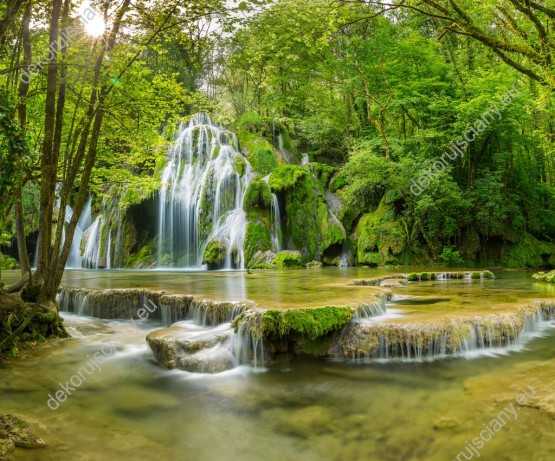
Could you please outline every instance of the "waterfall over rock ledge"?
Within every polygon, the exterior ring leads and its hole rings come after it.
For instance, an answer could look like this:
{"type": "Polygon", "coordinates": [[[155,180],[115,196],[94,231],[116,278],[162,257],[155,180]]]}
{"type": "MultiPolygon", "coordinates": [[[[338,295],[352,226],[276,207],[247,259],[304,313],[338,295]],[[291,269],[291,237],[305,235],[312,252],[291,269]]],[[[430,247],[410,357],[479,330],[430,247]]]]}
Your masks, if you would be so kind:
{"type": "Polygon", "coordinates": [[[245,264],[243,248],[247,221],[242,205],[245,192],[252,178],[250,165],[239,151],[236,136],[213,123],[206,114],[198,114],[187,124],[181,126],[163,172],[159,199],[158,267],[199,268],[206,265],[210,268],[244,268],[245,264]]]}

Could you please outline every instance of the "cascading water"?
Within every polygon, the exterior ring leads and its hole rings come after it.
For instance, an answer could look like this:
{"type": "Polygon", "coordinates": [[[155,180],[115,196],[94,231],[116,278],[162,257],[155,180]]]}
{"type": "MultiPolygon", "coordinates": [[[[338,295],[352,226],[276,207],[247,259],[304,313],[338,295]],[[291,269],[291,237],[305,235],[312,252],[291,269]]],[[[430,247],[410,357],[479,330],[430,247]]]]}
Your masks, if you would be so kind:
{"type": "MultiPolygon", "coordinates": [[[[272,244],[274,251],[278,252],[283,249],[282,240],[283,240],[283,236],[281,224],[281,215],[280,211],[279,202],[276,194],[271,193],[272,200],[271,209],[272,216],[271,229],[271,238],[272,244]]],[[[269,179],[270,175],[266,175],[263,179],[269,185],[269,179]]]]}
{"type": "Polygon", "coordinates": [[[66,265],[67,268],[81,268],[82,266],[83,260],[80,247],[85,231],[90,227],[92,222],[91,211],[91,203],[92,199],[89,197],[84,207],[81,215],[76,227],[72,244],[66,265]]]}
{"type": "Polygon", "coordinates": [[[226,248],[224,268],[244,268],[243,247],[247,221],[242,205],[244,195],[251,179],[250,165],[238,150],[236,136],[213,123],[206,114],[198,114],[186,125],[181,126],[163,172],[159,199],[158,266],[168,267],[201,268],[203,263],[203,254],[208,242],[215,240],[226,248]]]}

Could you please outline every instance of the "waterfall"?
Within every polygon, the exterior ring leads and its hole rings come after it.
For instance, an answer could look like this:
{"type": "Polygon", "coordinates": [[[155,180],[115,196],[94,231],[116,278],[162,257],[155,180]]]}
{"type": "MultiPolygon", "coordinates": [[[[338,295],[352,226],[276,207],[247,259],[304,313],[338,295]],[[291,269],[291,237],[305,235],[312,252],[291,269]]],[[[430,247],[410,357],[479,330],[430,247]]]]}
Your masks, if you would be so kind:
{"type": "Polygon", "coordinates": [[[90,227],[86,231],[84,235],[85,241],[85,247],[82,266],[86,268],[97,268],[100,251],[100,233],[103,223],[103,216],[99,215],[90,227]]]}
{"type": "Polygon", "coordinates": [[[303,153],[302,156],[302,163],[301,163],[303,166],[308,164],[309,162],[309,155],[307,153],[303,153]]]}
{"type": "Polygon", "coordinates": [[[272,243],[275,250],[277,253],[283,249],[282,244],[282,237],[281,218],[279,204],[276,194],[272,193],[272,202],[271,209],[273,218],[272,225],[272,243]]]}
{"type": "Polygon", "coordinates": [[[81,268],[83,263],[83,259],[81,255],[81,242],[85,232],[90,226],[92,221],[91,212],[91,203],[92,199],[90,196],[85,204],[81,215],[76,227],[66,266],[68,268],[81,268]]]}
{"type": "Polygon", "coordinates": [[[243,244],[246,231],[246,215],[242,207],[243,198],[251,178],[250,165],[238,150],[236,136],[211,122],[210,118],[204,114],[198,114],[187,124],[180,127],[166,165],[162,173],[162,186],[159,192],[158,266],[198,268],[202,267],[203,252],[209,240],[217,240],[225,244],[226,252],[224,268],[244,268],[243,244]]]}
{"type": "Polygon", "coordinates": [[[111,234],[110,230],[108,230],[107,235],[107,246],[106,263],[106,267],[107,269],[111,269],[111,234]]]}
{"type": "MultiPolygon", "coordinates": [[[[283,249],[282,240],[283,233],[282,232],[281,221],[281,217],[279,203],[278,199],[276,194],[271,193],[272,200],[271,209],[272,216],[271,227],[271,239],[273,248],[275,252],[279,252],[283,249]]],[[[269,180],[270,174],[262,178],[269,185],[269,180]]]]}

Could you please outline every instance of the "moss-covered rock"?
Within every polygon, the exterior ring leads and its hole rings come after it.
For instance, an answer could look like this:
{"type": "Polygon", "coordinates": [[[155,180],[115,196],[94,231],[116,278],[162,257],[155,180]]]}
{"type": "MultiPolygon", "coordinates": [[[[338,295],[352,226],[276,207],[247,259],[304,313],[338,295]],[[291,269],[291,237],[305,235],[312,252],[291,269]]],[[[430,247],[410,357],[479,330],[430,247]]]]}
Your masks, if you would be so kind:
{"type": "Polygon", "coordinates": [[[525,233],[520,242],[513,246],[503,254],[502,259],[503,264],[511,268],[538,268],[544,265],[555,252],[555,244],[550,242],[544,242],[540,241],[530,234],[525,233]]]}
{"type": "Polygon", "coordinates": [[[247,267],[252,268],[269,268],[262,264],[257,260],[253,260],[253,256],[257,253],[271,251],[272,247],[270,225],[271,227],[269,213],[259,210],[252,210],[247,213],[248,220],[245,238],[244,247],[245,262],[247,267]]]}
{"type": "Polygon", "coordinates": [[[331,177],[335,170],[332,166],[316,162],[308,164],[313,174],[319,181],[321,185],[324,189],[327,189],[331,177]]]}
{"type": "Polygon", "coordinates": [[[356,257],[358,264],[372,266],[405,262],[401,256],[406,247],[406,234],[400,221],[396,219],[395,212],[388,198],[388,194],[385,194],[378,208],[372,213],[367,213],[360,218],[354,233],[356,240],[357,247],[356,252],[356,257]]]}
{"type": "MultiPolygon", "coordinates": [[[[157,262],[157,245],[155,241],[151,241],[142,247],[136,252],[130,255],[127,259],[126,263],[126,267],[133,268],[147,268],[154,267],[157,262]]],[[[165,264],[172,265],[174,262],[170,260],[168,255],[164,260],[165,264]]]]}
{"type": "Polygon", "coordinates": [[[225,262],[227,249],[225,242],[218,239],[211,239],[207,244],[204,251],[203,255],[202,264],[206,264],[209,269],[217,269],[222,268],[225,262]]]}
{"type": "Polygon", "coordinates": [[[419,279],[419,275],[416,273],[410,273],[409,275],[408,273],[407,280],[410,281],[418,281],[419,279]]]}
{"type": "Polygon", "coordinates": [[[267,183],[260,178],[255,178],[250,184],[245,194],[243,205],[247,215],[247,226],[244,244],[245,263],[248,268],[269,268],[270,265],[253,259],[253,256],[258,252],[266,252],[272,250],[271,231],[271,207],[272,199],[271,192],[267,183]]]}
{"type": "Polygon", "coordinates": [[[287,247],[301,252],[304,261],[319,260],[326,249],[331,245],[341,243],[345,237],[345,232],[340,223],[333,219],[328,210],[325,193],[320,183],[306,167],[292,165],[281,165],[273,171],[269,179],[269,183],[271,190],[280,196],[285,208],[282,212],[285,225],[284,233],[287,247]]]}
{"type": "Polygon", "coordinates": [[[260,209],[269,209],[272,202],[272,198],[270,189],[267,183],[262,178],[254,178],[251,182],[245,194],[244,198],[243,207],[247,213],[257,208],[260,209]]]}
{"type": "Polygon", "coordinates": [[[51,336],[65,338],[69,336],[63,324],[63,319],[57,314],[56,305],[52,303],[52,310],[32,303],[26,303],[17,295],[0,292],[0,363],[3,353],[17,358],[20,349],[28,347],[40,342],[51,336]]]}
{"type": "Polygon", "coordinates": [[[273,169],[277,167],[278,163],[273,147],[266,139],[259,137],[254,138],[250,138],[245,141],[242,148],[254,171],[258,172],[264,175],[270,173],[273,169]]]}
{"type": "Polygon", "coordinates": [[[555,283],[555,270],[553,270],[549,272],[539,272],[532,275],[532,276],[535,280],[553,283],[555,283]]]}
{"type": "Polygon", "coordinates": [[[331,332],[340,330],[352,319],[353,313],[348,307],[336,306],[325,306],[325,307],[293,309],[271,309],[266,311],[262,318],[262,332],[264,337],[269,338],[279,338],[295,334],[305,337],[312,340],[325,335],[331,332]]]}
{"type": "Polygon", "coordinates": [[[322,267],[323,265],[324,264],[320,261],[312,261],[310,262],[309,262],[304,266],[308,269],[318,269],[322,267]]]}
{"type": "Polygon", "coordinates": [[[296,251],[280,251],[276,256],[273,261],[273,262],[278,268],[283,269],[294,268],[298,268],[302,267],[302,256],[300,252],[296,251]]]}
{"type": "Polygon", "coordinates": [[[472,272],[471,274],[471,278],[474,279],[480,279],[481,277],[481,273],[479,272],[472,272]]]}
{"type": "Polygon", "coordinates": [[[275,253],[269,250],[265,251],[258,250],[252,257],[249,262],[248,267],[252,269],[275,269],[277,266],[273,262],[274,258],[277,257],[275,253]]]}

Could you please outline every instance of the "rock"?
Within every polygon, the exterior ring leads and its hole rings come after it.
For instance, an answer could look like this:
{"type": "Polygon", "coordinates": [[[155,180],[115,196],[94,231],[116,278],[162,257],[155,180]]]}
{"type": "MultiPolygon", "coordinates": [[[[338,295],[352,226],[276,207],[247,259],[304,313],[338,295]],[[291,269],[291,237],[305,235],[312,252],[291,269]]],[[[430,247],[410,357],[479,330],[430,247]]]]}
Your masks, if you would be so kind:
{"type": "Polygon", "coordinates": [[[321,268],[323,265],[323,263],[319,261],[312,261],[308,263],[307,263],[305,267],[308,269],[314,269],[321,268]]]}
{"type": "Polygon", "coordinates": [[[451,429],[460,426],[461,422],[461,421],[456,418],[443,416],[434,421],[433,426],[434,430],[442,430],[451,429]]]}
{"type": "Polygon", "coordinates": [[[211,239],[207,244],[204,251],[202,263],[207,265],[209,269],[218,269],[222,268],[225,262],[226,258],[227,248],[225,242],[218,239],[211,239]]]}
{"type": "Polygon", "coordinates": [[[23,448],[42,448],[46,447],[46,444],[42,438],[30,431],[28,424],[24,421],[11,414],[0,415],[0,460],[9,459],[9,454],[14,450],[15,446],[23,448]]]}
{"type": "Polygon", "coordinates": [[[272,261],[276,258],[276,254],[270,250],[264,251],[259,250],[254,254],[249,263],[249,267],[253,269],[273,269],[277,267],[272,261]]]}
{"type": "Polygon", "coordinates": [[[407,279],[398,278],[396,279],[391,279],[383,280],[380,284],[380,286],[385,287],[391,288],[398,287],[405,287],[407,284],[407,279]]]}
{"type": "Polygon", "coordinates": [[[330,410],[322,406],[314,405],[302,409],[288,412],[283,425],[283,429],[287,432],[302,437],[309,437],[315,435],[323,434],[331,430],[330,426],[333,420],[332,415],[330,410]]]}
{"type": "Polygon", "coordinates": [[[322,258],[322,261],[324,265],[329,266],[339,266],[341,263],[341,259],[339,256],[333,257],[328,256],[324,255],[322,258]]]}
{"type": "Polygon", "coordinates": [[[302,256],[300,252],[296,251],[289,251],[288,250],[279,252],[273,260],[273,262],[277,267],[282,269],[285,268],[298,268],[302,267],[302,256]]]}
{"type": "Polygon", "coordinates": [[[152,332],[146,338],[147,342],[153,353],[155,358],[161,365],[171,369],[179,369],[192,372],[213,373],[220,372],[232,368],[232,357],[229,351],[228,343],[233,333],[228,324],[207,330],[196,326],[176,324],[170,327],[152,332]]]}
{"type": "Polygon", "coordinates": [[[15,445],[14,440],[8,437],[4,438],[0,435],[0,461],[6,461],[10,460],[10,456],[12,452],[13,452],[15,448],[15,445]]]}

